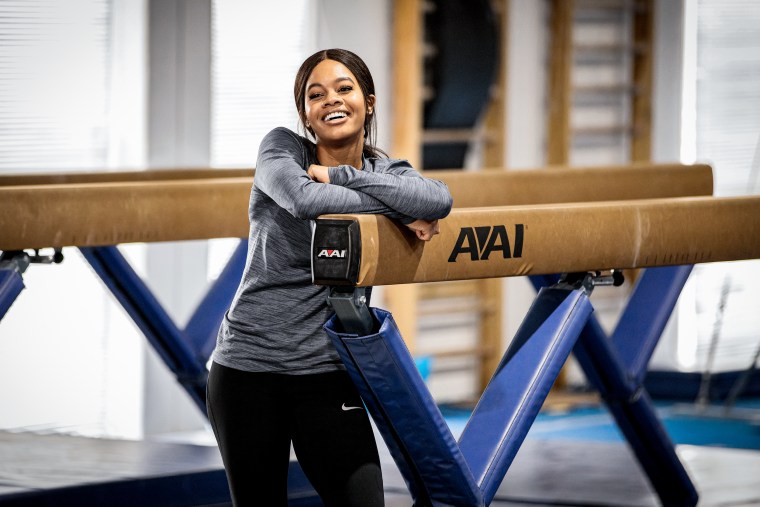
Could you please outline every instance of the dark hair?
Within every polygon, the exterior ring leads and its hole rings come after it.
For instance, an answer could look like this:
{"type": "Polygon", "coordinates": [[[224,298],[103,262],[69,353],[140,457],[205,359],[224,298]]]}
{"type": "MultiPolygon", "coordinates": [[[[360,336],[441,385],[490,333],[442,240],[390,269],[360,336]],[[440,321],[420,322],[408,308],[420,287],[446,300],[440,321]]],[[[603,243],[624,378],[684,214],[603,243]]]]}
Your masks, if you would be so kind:
{"type": "MultiPolygon", "coordinates": [[[[305,127],[306,120],[304,100],[307,82],[314,68],[324,60],[334,60],[344,65],[353,73],[365,98],[365,109],[368,105],[367,98],[371,95],[375,95],[374,81],[367,66],[361,58],[351,51],[336,48],[318,51],[309,57],[303,62],[296,75],[294,86],[294,97],[301,125],[308,133],[314,136],[313,129],[305,127]]],[[[375,114],[366,114],[364,124],[364,139],[363,154],[367,157],[387,157],[386,153],[376,147],[376,125],[375,114]]]]}

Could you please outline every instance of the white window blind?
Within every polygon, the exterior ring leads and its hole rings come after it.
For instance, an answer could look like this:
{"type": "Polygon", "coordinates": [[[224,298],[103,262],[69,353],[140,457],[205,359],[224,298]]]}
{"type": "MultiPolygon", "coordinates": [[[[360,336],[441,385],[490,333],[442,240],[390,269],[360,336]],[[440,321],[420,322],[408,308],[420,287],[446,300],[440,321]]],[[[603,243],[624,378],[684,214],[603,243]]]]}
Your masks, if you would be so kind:
{"type": "MultiPolygon", "coordinates": [[[[696,85],[695,108],[696,122],[694,151],[697,160],[709,162],[713,167],[715,176],[715,194],[721,196],[758,194],[758,151],[760,144],[760,3],[755,0],[698,0],[696,4],[696,85]]],[[[740,262],[696,265],[685,294],[692,292],[690,309],[684,326],[678,333],[690,343],[691,359],[686,356],[685,366],[703,371],[741,370],[748,367],[755,352],[760,345],[760,314],[758,310],[756,288],[760,280],[760,261],[744,261],[740,262]]],[[[741,234],[741,223],[737,223],[736,233],[741,234]]],[[[746,220],[760,220],[760,217],[746,217],[746,220]]]]}
{"type": "Polygon", "coordinates": [[[698,4],[697,49],[697,128],[696,151],[698,159],[712,161],[716,171],[716,195],[742,195],[760,192],[756,181],[751,181],[751,169],[760,138],[760,3],[756,0],[700,0],[698,4]]]}
{"type": "Polygon", "coordinates": [[[212,97],[211,162],[214,167],[254,166],[260,141],[267,132],[278,125],[296,129],[297,117],[292,92],[295,75],[310,46],[309,2],[305,0],[283,0],[276,2],[254,2],[247,0],[215,0],[213,4],[212,55],[212,97]]]}
{"type": "Polygon", "coordinates": [[[107,151],[107,104],[110,17],[110,2],[106,0],[35,0],[13,1],[0,1],[0,170],[5,172],[20,170],[104,167],[107,151]]]}

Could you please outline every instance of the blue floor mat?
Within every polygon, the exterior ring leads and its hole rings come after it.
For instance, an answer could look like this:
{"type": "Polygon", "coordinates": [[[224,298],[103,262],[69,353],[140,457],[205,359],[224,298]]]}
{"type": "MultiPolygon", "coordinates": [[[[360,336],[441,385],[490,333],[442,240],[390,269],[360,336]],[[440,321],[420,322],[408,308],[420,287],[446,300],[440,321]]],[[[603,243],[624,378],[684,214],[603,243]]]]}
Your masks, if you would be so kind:
{"type": "MultiPolygon", "coordinates": [[[[678,444],[682,444],[760,450],[760,403],[750,402],[736,408],[729,418],[709,414],[701,416],[692,405],[676,404],[657,404],[657,411],[671,439],[678,444]]],[[[540,413],[528,434],[528,438],[611,442],[624,441],[624,437],[607,411],[602,406],[592,408],[582,408],[558,414],[545,412],[540,413]]],[[[460,434],[469,417],[469,411],[457,408],[442,406],[441,410],[455,435],[460,434]]]]}

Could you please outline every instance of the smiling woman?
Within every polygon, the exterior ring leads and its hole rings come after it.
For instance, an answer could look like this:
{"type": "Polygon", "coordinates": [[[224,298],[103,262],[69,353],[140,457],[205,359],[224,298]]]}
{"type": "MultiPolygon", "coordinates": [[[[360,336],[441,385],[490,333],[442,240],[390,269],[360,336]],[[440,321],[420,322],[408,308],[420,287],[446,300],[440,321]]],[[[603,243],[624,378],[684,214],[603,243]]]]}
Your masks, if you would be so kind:
{"type": "Polygon", "coordinates": [[[261,142],[249,208],[249,249],[244,277],[234,300],[221,325],[208,381],[208,412],[222,455],[235,505],[287,505],[287,469],[291,441],[301,466],[326,505],[382,506],[383,490],[378,454],[367,413],[339,357],[322,327],[332,313],[326,302],[327,289],[311,283],[310,252],[313,220],[326,213],[369,213],[385,215],[411,228],[420,240],[429,241],[438,233],[438,220],[449,213],[453,199],[443,182],[422,177],[407,161],[388,158],[374,143],[376,97],[372,77],[364,62],[350,51],[331,49],[315,53],[302,64],[295,79],[294,98],[305,136],[282,127],[272,130],[261,142]]]}
{"type": "Polygon", "coordinates": [[[315,53],[304,62],[296,78],[294,92],[299,117],[308,132],[318,141],[326,142],[328,138],[320,139],[320,135],[330,135],[321,129],[319,133],[314,129],[321,125],[318,121],[325,121],[327,114],[334,113],[330,120],[340,120],[339,116],[342,112],[346,118],[354,114],[352,127],[363,126],[363,130],[358,130],[361,139],[356,139],[366,156],[373,157],[385,154],[375,147],[375,137],[376,121],[373,113],[376,99],[374,82],[368,68],[360,58],[351,52],[342,50],[326,50],[315,53]]]}
{"type": "Polygon", "coordinates": [[[335,155],[350,161],[352,166],[360,168],[364,145],[365,125],[372,114],[372,110],[375,100],[375,95],[370,93],[365,94],[356,83],[356,79],[346,66],[334,60],[324,60],[315,67],[308,82],[304,110],[306,120],[305,125],[316,138],[318,159],[328,165],[336,160],[329,160],[335,155]],[[333,147],[337,149],[337,153],[333,154],[333,147]]]}

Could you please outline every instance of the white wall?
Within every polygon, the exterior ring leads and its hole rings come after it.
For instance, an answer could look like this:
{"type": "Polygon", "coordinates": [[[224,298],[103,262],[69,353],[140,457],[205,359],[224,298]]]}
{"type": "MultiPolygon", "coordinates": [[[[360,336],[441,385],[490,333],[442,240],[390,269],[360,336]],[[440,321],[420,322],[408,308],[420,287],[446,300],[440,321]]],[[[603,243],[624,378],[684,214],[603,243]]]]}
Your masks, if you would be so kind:
{"type": "MultiPolygon", "coordinates": [[[[211,0],[148,0],[148,75],[147,160],[149,167],[208,167],[210,163],[211,45],[211,0]]],[[[182,328],[205,292],[207,285],[208,243],[202,242],[157,243],[147,245],[146,278],[148,285],[176,323],[182,328]]],[[[151,347],[145,347],[144,409],[144,432],[146,436],[183,431],[201,430],[207,425],[206,419],[151,347]]]]}
{"type": "MultiPolygon", "coordinates": [[[[682,115],[682,100],[684,72],[684,39],[685,35],[684,0],[657,0],[655,4],[655,17],[652,114],[652,160],[656,162],[681,162],[682,115]]],[[[650,362],[650,369],[676,370],[679,366],[679,351],[678,334],[680,306],[694,299],[693,285],[687,283],[676,307],[650,362]]]]}
{"type": "MultiPolygon", "coordinates": [[[[545,163],[546,115],[545,100],[547,74],[548,40],[546,29],[547,2],[532,0],[509,0],[508,24],[507,83],[507,167],[516,170],[542,167],[545,163]]],[[[509,343],[516,333],[536,295],[535,291],[526,277],[504,279],[504,302],[503,313],[504,347],[509,343]]]]}

